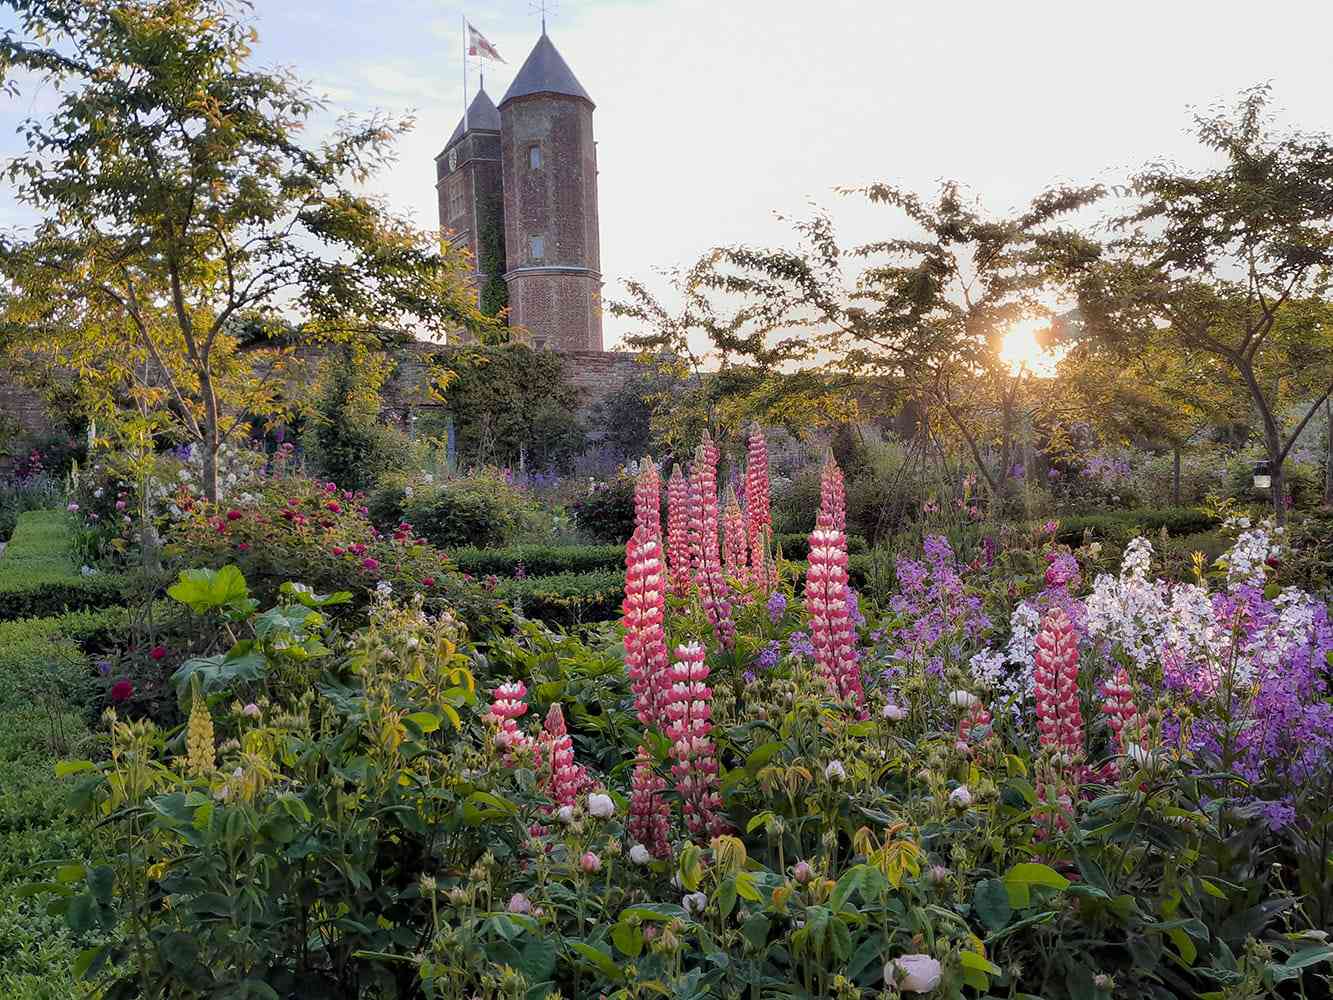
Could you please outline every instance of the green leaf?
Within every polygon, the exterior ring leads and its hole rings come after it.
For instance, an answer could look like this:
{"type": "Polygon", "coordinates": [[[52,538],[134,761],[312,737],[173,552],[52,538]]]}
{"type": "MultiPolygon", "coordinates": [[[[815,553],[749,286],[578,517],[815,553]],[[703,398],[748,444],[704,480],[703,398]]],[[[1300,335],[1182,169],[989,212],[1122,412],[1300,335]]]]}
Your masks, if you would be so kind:
{"type": "Polygon", "coordinates": [[[283,583],[280,588],[280,593],[296,600],[307,608],[319,608],[351,602],[352,596],[351,592],[341,591],[326,595],[317,593],[306,584],[288,581],[283,583]]]}
{"type": "Polygon", "coordinates": [[[636,958],[642,953],[644,938],[642,928],[634,924],[622,921],[613,926],[611,934],[612,941],[616,948],[631,959],[636,958]]]}
{"type": "Polygon", "coordinates": [[[847,870],[839,879],[833,890],[830,900],[831,906],[834,911],[842,910],[847,900],[863,883],[865,876],[865,865],[857,865],[847,870]]]}
{"type": "Polygon", "coordinates": [[[1015,864],[1004,876],[1004,884],[1008,892],[1010,903],[1016,909],[1026,908],[1031,902],[1031,887],[1042,886],[1062,892],[1070,883],[1068,879],[1061,875],[1048,865],[1030,862],[1015,864]]]}
{"type": "Polygon", "coordinates": [[[438,730],[441,723],[441,718],[433,713],[420,711],[405,716],[403,721],[418,730],[423,734],[428,734],[438,730]]]}
{"type": "Polygon", "coordinates": [[[168,589],[168,595],[199,613],[230,607],[241,609],[248,596],[248,587],[241,571],[235,565],[227,565],[216,571],[209,569],[188,569],[181,572],[178,582],[168,589]]]}
{"type": "Polygon", "coordinates": [[[74,761],[58,761],[55,766],[55,777],[60,778],[93,770],[95,769],[95,765],[92,761],[84,760],[78,760],[74,761]]]}
{"type": "Polygon", "coordinates": [[[1008,890],[1005,883],[999,879],[991,878],[977,883],[972,902],[973,910],[985,926],[993,932],[1002,929],[1011,919],[1013,911],[1008,890]]]}
{"type": "Polygon", "coordinates": [[[267,661],[263,654],[255,650],[253,642],[247,640],[238,643],[225,655],[196,658],[186,661],[171,675],[170,682],[176,689],[180,706],[184,710],[188,709],[191,697],[191,684],[194,677],[198,675],[201,686],[201,692],[205,695],[226,690],[233,684],[255,682],[265,676],[267,661]]]}
{"type": "Polygon", "coordinates": [[[620,982],[624,976],[623,971],[610,954],[599,948],[585,941],[571,941],[571,945],[573,949],[589,961],[607,978],[614,982],[620,982]]]}
{"type": "Polygon", "coordinates": [[[680,906],[675,904],[659,903],[646,903],[627,908],[621,913],[621,920],[632,917],[642,920],[656,922],[668,922],[678,919],[682,920],[687,919],[687,912],[680,906]]]}

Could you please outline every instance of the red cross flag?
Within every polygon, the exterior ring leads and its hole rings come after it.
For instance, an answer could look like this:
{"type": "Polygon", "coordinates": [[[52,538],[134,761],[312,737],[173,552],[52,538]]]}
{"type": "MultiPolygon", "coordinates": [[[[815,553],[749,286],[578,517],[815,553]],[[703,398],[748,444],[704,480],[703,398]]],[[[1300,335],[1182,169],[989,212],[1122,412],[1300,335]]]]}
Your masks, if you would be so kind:
{"type": "Polygon", "coordinates": [[[501,62],[505,62],[494,45],[468,21],[467,26],[469,43],[468,48],[468,54],[501,62]]]}

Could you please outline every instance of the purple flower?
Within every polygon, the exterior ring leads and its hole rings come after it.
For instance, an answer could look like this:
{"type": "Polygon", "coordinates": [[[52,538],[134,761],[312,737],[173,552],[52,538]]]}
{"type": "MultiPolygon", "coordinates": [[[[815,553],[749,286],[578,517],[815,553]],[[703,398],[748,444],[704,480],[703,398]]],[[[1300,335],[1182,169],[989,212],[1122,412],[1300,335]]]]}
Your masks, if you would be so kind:
{"type": "Polygon", "coordinates": [[[770,619],[773,624],[777,624],[785,614],[788,606],[788,600],[785,594],[780,592],[774,592],[769,598],[767,604],[767,608],[770,619]]]}
{"type": "Polygon", "coordinates": [[[755,660],[755,665],[762,670],[772,669],[778,662],[780,655],[780,641],[772,640],[760,651],[755,660]]]}
{"type": "Polygon", "coordinates": [[[814,655],[814,649],[812,641],[808,633],[802,632],[793,632],[788,637],[788,645],[789,653],[793,656],[801,656],[813,659],[814,655]]]}

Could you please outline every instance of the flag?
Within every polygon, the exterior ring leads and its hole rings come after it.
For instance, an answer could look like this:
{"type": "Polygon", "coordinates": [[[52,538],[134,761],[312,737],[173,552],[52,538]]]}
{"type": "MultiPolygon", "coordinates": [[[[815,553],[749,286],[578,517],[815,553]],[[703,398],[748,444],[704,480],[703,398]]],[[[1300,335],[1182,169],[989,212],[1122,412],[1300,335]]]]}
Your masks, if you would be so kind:
{"type": "Polygon", "coordinates": [[[505,62],[494,45],[469,22],[467,22],[468,38],[468,54],[501,62],[505,62]]]}

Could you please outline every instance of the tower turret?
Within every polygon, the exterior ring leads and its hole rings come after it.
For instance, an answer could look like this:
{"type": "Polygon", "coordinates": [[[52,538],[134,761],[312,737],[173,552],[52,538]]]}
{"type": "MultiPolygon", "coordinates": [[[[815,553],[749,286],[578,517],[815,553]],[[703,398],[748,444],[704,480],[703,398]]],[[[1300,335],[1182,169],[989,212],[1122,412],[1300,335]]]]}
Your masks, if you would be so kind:
{"type": "Polygon", "coordinates": [[[528,328],[535,346],[567,351],[602,350],[601,285],[596,152],[592,119],[595,105],[544,31],[499,104],[500,155],[503,174],[505,248],[511,323],[528,328]]]}
{"type": "Polygon", "coordinates": [[[499,111],[482,86],[436,160],[437,186],[440,226],[453,246],[467,246],[473,257],[473,279],[482,311],[492,315],[507,303],[505,253],[499,111]]]}

